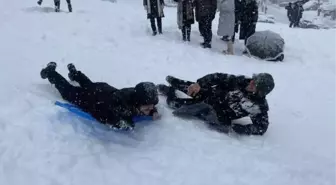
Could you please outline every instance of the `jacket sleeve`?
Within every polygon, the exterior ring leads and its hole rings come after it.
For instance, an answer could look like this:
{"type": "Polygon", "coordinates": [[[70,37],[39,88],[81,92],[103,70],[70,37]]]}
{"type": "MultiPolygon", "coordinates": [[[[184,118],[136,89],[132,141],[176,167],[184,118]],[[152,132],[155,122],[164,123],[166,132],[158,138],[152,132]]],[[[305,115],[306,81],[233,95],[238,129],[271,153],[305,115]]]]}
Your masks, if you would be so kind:
{"type": "Polygon", "coordinates": [[[253,8],[252,15],[253,13],[252,18],[252,22],[255,23],[258,21],[258,6],[256,2],[254,3],[253,3],[252,7],[253,5],[253,8]]]}
{"type": "Polygon", "coordinates": [[[143,6],[147,6],[147,0],[143,0],[143,6]]]}
{"type": "Polygon", "coordinates": [[[209,74],[197,80],[197,83],[201,86],[199,87],[207,89],[215,86],[219,85],[223,88],[229,89],[233,89],[242,83],[245,79],[245,77],[243,76],[239,76],[231,75],[223,73],[212,73],[214,74],[209,74]]]}
{"type": "MultiPolygon", "coordinates": [[[[121,120],[123,120],[131,124],[133,124],[132,118],[133,112],[126,107],[124,106],[119,105],[121,106],[116,106],[110,107],[107,109],[106,109],[103,111],[96,112],[93,116],[94,117],[100,122],[109,125],[115,125],[121,120]]],[[[102,108],[101,110],[103,110],[102,108]]]]}

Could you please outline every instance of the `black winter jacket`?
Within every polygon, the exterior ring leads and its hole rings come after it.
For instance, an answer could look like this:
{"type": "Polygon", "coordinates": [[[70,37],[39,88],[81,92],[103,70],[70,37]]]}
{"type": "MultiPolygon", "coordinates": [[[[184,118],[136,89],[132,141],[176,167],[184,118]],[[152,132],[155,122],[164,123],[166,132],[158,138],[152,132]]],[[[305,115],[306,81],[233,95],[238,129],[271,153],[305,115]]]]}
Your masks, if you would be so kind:
{"type": "Polygon", "coordinates": [[[242,125],[234,124],[232,127],[236,132],[242,134],[263,135],[267,131],[269,123],[268,120],[268,112],[269,108],[265,97],[259,97],[246,91],[245,89],[251,80],[251,79],[244,76],[237,76],[221,73],[216,73],[212,74],[209,74],[197,80],[197,83],[201,86],[201,90],[200,94],[198,98],[208,104],[212,106],[216,112],[220,122],[227,124],[231,124],[231,121],[237,119],[248,116],[252,119],[252,124],[246,125],[242,125]]]}
{"type": "MultiPolygon", "coordinates": [[[[141,114],[138,108],[138,101],[140,97],[137,97],[136,93],[134,88],[129,88],[117,89],[111,86],[106,83],[94,83],[87,87],[83,88],[82,96],[78,97],[81,102],[79,103],[81,108],[85,111],[89,113],[96,119],[104,124],[115,125],[121,120],[127,121],[128,123],[133,124],[132,118],[135,116],[140,116],[141,114]]],[[[156,108],[152,113],[156,112],[156,108]]]]}

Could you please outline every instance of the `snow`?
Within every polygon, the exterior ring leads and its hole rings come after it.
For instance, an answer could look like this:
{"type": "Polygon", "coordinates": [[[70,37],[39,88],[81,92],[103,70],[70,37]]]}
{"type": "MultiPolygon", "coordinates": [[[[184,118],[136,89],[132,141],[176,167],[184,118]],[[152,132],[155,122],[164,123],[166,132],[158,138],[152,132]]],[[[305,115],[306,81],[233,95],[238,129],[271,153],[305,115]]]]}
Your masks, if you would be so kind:
{"type": "MultiPolygon", "coordinates": [[[[13,185],[29,184],[40,185],[89,185],[94,184],[161,185],[202,185],[206,184],[221,185],[281,185],[285,184],[306,185],[335,185],[335,30],[320,30],[290,29],[287,24],[257,24],[257,30],[273,30],[285,38],[285,60],[281,63],[264,62],[241,55],[243,49],[242,42],[235,44],[236,56],[226,56],[220,53],[226,45],[214,34],[212,50],[204,50],[198,46],[201,39],[197,30],[197,24],[193,25],[191,43],[187,44],[180,41],[180,34],[176,24],[176,8],[165,8],[165,17],[163,21],[164,34],[156,37],[151,36],[142,3],[134,0],[126,0],[114,3],[107,1],[73,0],[74,13],[66,13],[66,2],[62,2],[63,13],[53,13],[51,0],[44,2],[43,7],[36,7],[33,1],[10,1],[0,0],[0,56],[2,64],[0,71],[1,94],[0,99],[0,184],[13,185]],[[269,116],[271,124],[265,136],[241,137],[224,135],[207,129],[200,121],[179,119],[172,116],[163,97],[158,107],[163,116],[161,121],[141,125],[131,134],[108,132],[74,116],[53,104],[55,100],[60,100],[60,95],[46,80],[42,80],[39,75],[40,70],[52,59],[58,63],[58,71],[67,77],[66,64],[72,62],[95,81],[105,81],[117,87],[133,86],[141,81],[164,82],[165,76],[170,75],[192,80],[211,72],[222,72],[252,76],[253,73],[266,72],[273,74],[276,85],[274,91],[267,97],[270,108],[269,116]]],[[[216,34],[218,16],[212,25],[216,34]]],[[[248,124],[249,119],[240,121],[248,124]]]]}

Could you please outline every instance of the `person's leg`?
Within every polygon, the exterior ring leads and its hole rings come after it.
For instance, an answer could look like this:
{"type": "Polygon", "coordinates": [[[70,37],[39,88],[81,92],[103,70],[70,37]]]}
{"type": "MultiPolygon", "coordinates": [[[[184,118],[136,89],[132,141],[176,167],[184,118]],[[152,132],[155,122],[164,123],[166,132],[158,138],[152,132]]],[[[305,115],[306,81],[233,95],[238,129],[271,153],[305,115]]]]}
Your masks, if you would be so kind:
{"type": "Polygon", "coordinates": [[[59,92],[64,100],[66,100],[76,105],[78,105],[77,96],[79,93],[80,88],[75,87],[71,85],[68,81],[57,72],[56,71],[56,66],[57,66],[55,62],[51,62],[49,63],[48,63],[47,67],[41,70],[41,77],[42,79],[46,79],[47,78],[51,84],[54,84],[56,88],[59,92]]]}
{"type": "Polygon", "coordinates": [[[87,87],[92,86],[93,82],[84,74],[80,71],[77,71],[77,70],[74,65],[70,63],[70,64],[67,65],[67,67],[69,71],[68,76],[71,81],[76,81],[80,86],[84,88],[87,87]]]}
{"type": "Polygon", "coordinates": [[[54,0],[55,10],[57,12],[61,11],[60,10],[60,0],[54,0]]]}
{"type": "Polygon", "coordinates": [[[185,41],[186,41],[186,33],[187,35],[186,30],[186,26],[184,25],[181,30],[182,32],[182,40],[185,41]]]}
{"type": "Polygon", "coordinates": [[[151,16],[150,21],[151,26],[153,33],[153,35],[156,35],[157,33],[155,22],[155,18],[152,18],[151,16]]]}
{"type": "Polygon", "coordinates": [[[205,16],[204,25],[204,43],[205,43],[204,47],[207,48],[211,48],[212,34],[212,21],[210,17],[208,15],[206,18],[205,16]]]}
{"type": "Polygon", "coordinates": [[[68,8],[69,12],[72,12],[72,9],[71,0],[66,0],[67,4],[68,4],[68,8]]]}
{"type": "Polygon", "coordinates": [[[187,41],[190,41],[191,27],[191,25],[189,24],[187,25],[186,26],[186,37],[187,41]]]}
{"type": "Polygon", "coordinates": [[[174,88],[187,94],[188,88],[188,87],[194,83],[196,82],[194,82],[188,81],[176,78],[176,77],[171,76],[167,76],[166,79],[167,82],[174,88]]]}
{"type": "Polygon", "coordinates": [[[162,19],[163,18],[159,17],[157,19],[158,30],[159,34],[162,34],[162,19]]]}

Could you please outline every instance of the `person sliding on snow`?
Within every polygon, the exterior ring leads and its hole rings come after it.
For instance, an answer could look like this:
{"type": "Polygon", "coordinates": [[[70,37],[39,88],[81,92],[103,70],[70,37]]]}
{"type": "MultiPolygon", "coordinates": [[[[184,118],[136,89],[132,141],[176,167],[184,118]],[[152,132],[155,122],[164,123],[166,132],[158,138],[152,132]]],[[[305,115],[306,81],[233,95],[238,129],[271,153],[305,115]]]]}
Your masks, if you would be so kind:
{"type": "MultiPolygon", "coordinates": [[[[55,12],[59,12],[60,10],[60,0],[54,0],[55,10],[55,12]]],[[[71,0],[66,0],[67,4],[68,4],[68,8],[69,12],[72,12],[72,9],[71,0]]],[[[43,0],[38,0],[37,4],[40,6],[42,5],[43,0]]]]}
{"type": "Polygon", "coordinates": [[[154,120],[158,119],[159,115],[155,107],[158,102],[158,94],[156,86],[150,82],[141,82],[134,87],[119,89],[115,88],[104,82],[93,82],[79,70],[78,72],[73,64],[68,64],[69,78],[71,80],[79,83],[80,87],[71,85],[69,82],[56,71],[57,64],[54,62],[49,62],[47,66],[41,70],[40,74],[42,79],[48,79],[50,83],[55,85],[56,88],[60,93],[63,99],[77,106],[84,111],[90,114],[98,121],[111,127],[117,129],[124,129],[128,130],[134,128],[134,123],[132,119],[134,117],[143,115],[152,116],[154,120]]]}
{"type": "Polygon", "coordinates": [[[216,73],[212,74],[209,74],[199,79],[195,82],[185,81],[168,75],[166,79],[171,86],[167,86],[162,84],[158,85],[158,88],[161,93],[167,96],[167,103],[171,108],[176,109],[173,113],[177,116],[193,116],[206,121],[210,127],[221,132],[228,133],[233,130],[235,132],[239,134],[250,135],[262,135],[267,131],[269,123],[268,120],[268,110],[269,110],[266,98],[266,95],[272,91],[275,85],[273,78],[270,74],[266,73],[255,74],[251,79],[244,76],[238,76],[221,73],[216,73]],[[252,119],[252,124],[247,125],[233,124],[230,121],[241,118],[248,116],[252,119]],[[175,93],[177,89],[191,96],[193,98],[178,98],[175,93]]]}

